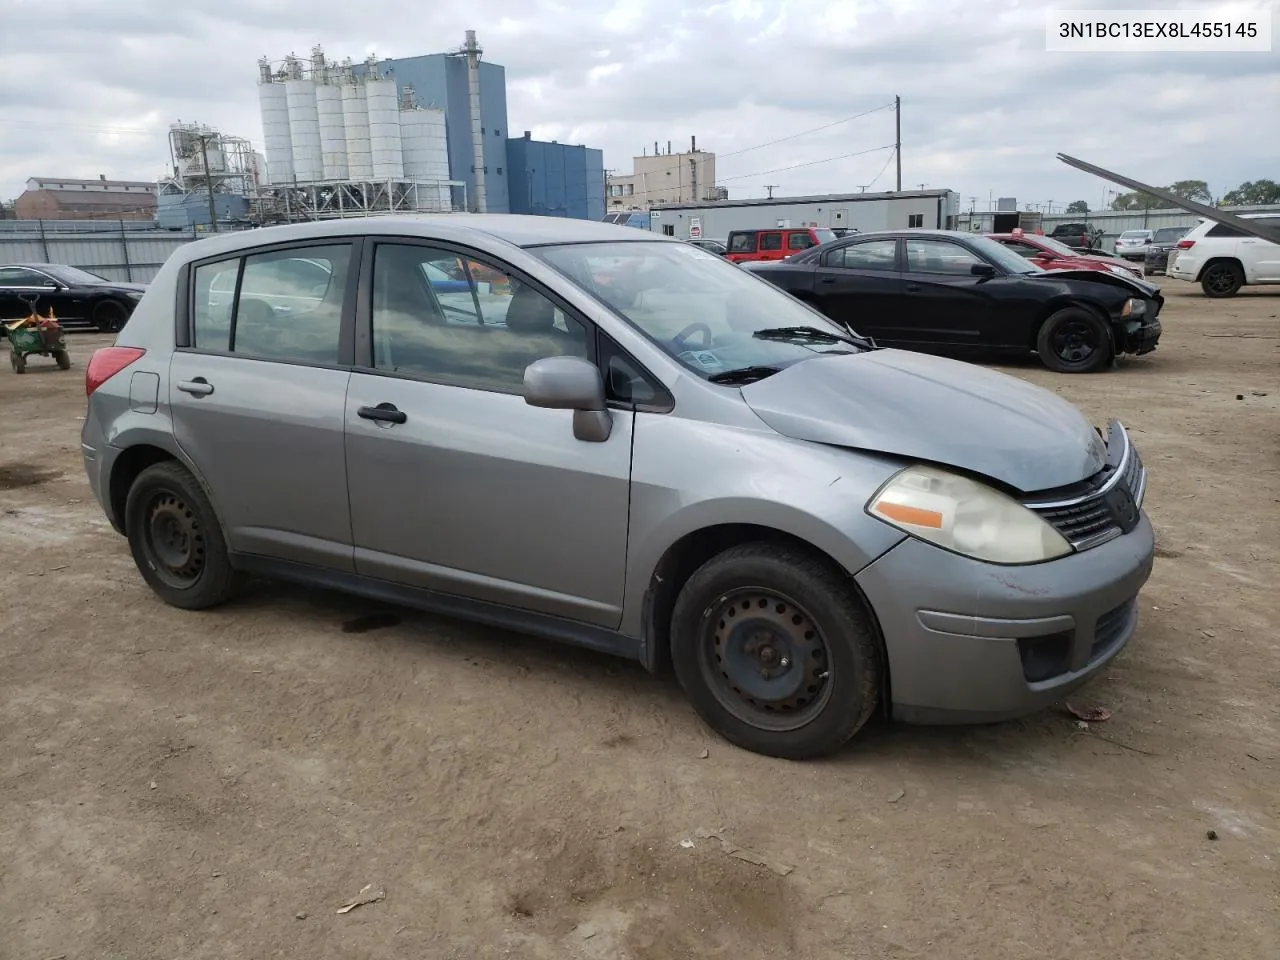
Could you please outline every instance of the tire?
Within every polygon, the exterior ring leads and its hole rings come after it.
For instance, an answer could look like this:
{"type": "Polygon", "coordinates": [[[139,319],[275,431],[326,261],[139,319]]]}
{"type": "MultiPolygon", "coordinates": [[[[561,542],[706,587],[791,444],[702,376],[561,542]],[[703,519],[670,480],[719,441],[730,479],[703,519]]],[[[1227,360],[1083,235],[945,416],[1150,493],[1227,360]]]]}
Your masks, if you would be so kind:
{"type": "Polygon", "coordinates": [[[16,374],[24,374],[26,371],[26,358],[24,355],[11,351],[10,356],[11,367],[16,374]]]}
{"type": "Polygon", "coordinates": [[[106,300],[99,303],[93,311],[93,320],[95,328],[100,332],[107,333],[118,333],[123,327],[128,318],[125,308],[118,301],[106,300]]]}
{"type": "Polygon", "coordinates": [[[64,370],[69,370],[72,365],[69,353],[65,350],[56,350],[52,355],[59,369],[64,370]]]}
{"type": "Polygon", "coordinates": [[[1218,261],[1209,264],[1202,273],[1201,284],[1203,292],[1210,298],[1225,298],[1235,296],[1244,284],[1245,276],[1239,264],[1233,261],[1218,261]]]}
{"type": "Polygon", "coordinates": [[[222,530],[209,500],[198,481],[179,463],[168,461],[150,466],[138,475],[128,492],[125,508],[125,529],[135,563],[146,582],[163,601],[173,606],[190,610],[204,609],[223,603],[233,592],[235,581],[222,530]]]}
{"type": "Polygon", "coordinates": [[[878,704],[883,668],[878,642],[867,611],[847,575],[830,564],[796,548],[761,542],[734,547],[707,561],[684,583],[673,610],[671,629],[671,655],[676,676],[698,715],[727,741],[759,754],[797,760],[828,754],[844,745],[870,718],[878,704]]]}
{"type": "Polygon", "coordinates": [[[1109,326],[1104,320],[1091,310],[1078,306],[1070,306],[1057,311],[1044,321],[1037,335],[1036,351],[1047,368],[1062,373],[1090,373],[1105,367],[1113,357],[1113,350],[1109,326]]]}

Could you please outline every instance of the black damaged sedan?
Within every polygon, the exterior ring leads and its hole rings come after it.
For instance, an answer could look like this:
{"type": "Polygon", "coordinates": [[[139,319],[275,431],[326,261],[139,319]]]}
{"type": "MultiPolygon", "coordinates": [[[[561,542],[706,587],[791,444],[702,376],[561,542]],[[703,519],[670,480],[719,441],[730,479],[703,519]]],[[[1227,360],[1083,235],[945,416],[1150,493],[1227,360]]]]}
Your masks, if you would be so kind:
{"type": "Polygon", "coordinates": [[[812,305],[830,318],[885,345],[931,352],[975,351],[1017,353],[1035,352],[1049,369],[1066,373],[1091,372],[1105,367],[1119,354],[1145,354],[1155,349],[1161,333],[1159,313],[1164,301],[1158,287],[1133,277],[1105,271],[1073,269],[1045,270],[989,238],[959,232],[912,229],[860,234],[813,247],[786,260],[743,263],[743,267],[812,305]]]}

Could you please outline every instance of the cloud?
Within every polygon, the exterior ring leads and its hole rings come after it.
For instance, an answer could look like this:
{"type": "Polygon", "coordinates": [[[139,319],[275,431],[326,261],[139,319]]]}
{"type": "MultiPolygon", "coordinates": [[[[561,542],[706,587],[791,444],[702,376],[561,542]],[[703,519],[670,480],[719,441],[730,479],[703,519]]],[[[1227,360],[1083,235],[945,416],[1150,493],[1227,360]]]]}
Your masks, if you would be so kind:
{"type": "MultiPolygon", "coordinates": [[[[734,196],[763,196],[766,182],[781,196],[892,187],[893,166],[882,147],[894,141],[893,110],[883,110],[769,147],[761,144],[882,106],[902,96],[903,186],[949,187],[983,199],[990,193],[1038,202],[1097,197],[1103,184],[1054,160],[1057,151],[1069,152],[1156,182],[1200,177],[1218,194],[1248,179],[1279,176],[1280,126],[1264,114],[1264,105],[1280,103],[1280,64],[1272,54],[1065,54],[1044,51],[1044,11],[1056,6],[1106,8],[1101,0],[1063,4],[1045,0],[723,0],[698,7],[661,0],[524,0],[471,0],[466,4],[405,4],[399,0],[227,0],[201,6],[151,0],[10,0],[5,20],[22,26],[23,42],[0,61],[0,198],[16,196],[29,175],[156,178],[168,163],[166,129],[172,120],[199,121],[262,144],[256,93],[256,60],[323,46],[331,58],[416,55],[460,47],[465,29],[476,28],[487,59],[506,66],[510,129],[603,148],[607,167],[626,173],[632,156],[658,142],[684,149],[691,138],[721,156],[716,169],[734,196]]],[[[1162,0],[1160,6],[1213,11],[1214,3],[1162,0]]]]}

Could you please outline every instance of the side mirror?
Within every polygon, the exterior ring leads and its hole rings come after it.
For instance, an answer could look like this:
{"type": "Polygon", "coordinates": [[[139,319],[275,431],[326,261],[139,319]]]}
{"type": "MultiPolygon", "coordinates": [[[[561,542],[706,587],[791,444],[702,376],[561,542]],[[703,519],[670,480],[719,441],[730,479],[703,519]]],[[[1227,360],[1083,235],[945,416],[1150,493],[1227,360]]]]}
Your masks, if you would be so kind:
{"type": "Polygon", "coordinates": [[[987,278],[993,277],[997,274],[994,266],[986,263],[976,263],[971,265],[970,271],[971,275],[987,278]]]}
{"type": "Polygon", "coordinates": [[[551,409],[567,409],[573,411],[573,431],[576,439],[589,442],[605,442],[611,434],[612,419],[606,405],[604,383],[598,368],[593,364],[581,358],[563,356],[539,359],[525,368],[523,396],[527,405],[551,409]]]}

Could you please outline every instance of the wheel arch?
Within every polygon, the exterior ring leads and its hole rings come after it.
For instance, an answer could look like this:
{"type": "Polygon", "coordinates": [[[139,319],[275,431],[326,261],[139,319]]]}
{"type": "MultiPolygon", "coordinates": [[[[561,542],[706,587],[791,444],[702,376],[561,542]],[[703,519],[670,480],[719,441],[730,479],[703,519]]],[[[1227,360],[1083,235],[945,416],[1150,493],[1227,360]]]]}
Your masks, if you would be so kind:
{"type": "Polygon", "coordinates": [[[886,644],[876,612],[855,578],[855,573],[830,553],[802,537],[771,526],[753,523],[721,523],[702,527],[684,534],[666,549],[652,572],[643,602],[643,636],[642,657],[645,667],[654,673],[667,672],[671,666],[671,619],[677,598],[685,582],[704,563],[728,549],[748,543],[762,542],[790,546],[830,565],[843,574],[865,612],[871,625],[883,667],[881,697],[882,711],[891,703],[891,680],[886,644]]]}
{"type": "Polygon", "coordinates": [[[1040,332],[1045,324],[1053,315],[1066,308],[1079,308],[1089,311],[1102,321],[1114,353],[1116,342],[1113,321],[1105,308],[1099,303],[1078,295],[1063,295],[1054,298],[1042,307],[1030,329],[1029,348],[1035,352],[1040,332]]]}
{"type": "Polygon", "coordinates": [[[106,489],[106,493],[109,518],[117,532],[124,533],[125,507],[129,491],[137,477],[149,467],[162,462],[176,462],[193,476],[208,498],[220,523],[222,518],[218,502],[205,479],[181,451],[171,446],[162,439],[152,435],[139,437],[135,442],[116,443],[123,447],[111,463],[106,489]]]}
{"type": "Polygon", "coordinates": [[[1221,255],[1208,258],[1201,266],[1193,282],[1199,283],[1202,282],[1204,275],[1210,267],[1222,263],[1230,263],[1237,267],[1245,277],[1247,282],[1247,273],[1242,262],[1239,257],[1232,255],[1221,255]]]}

